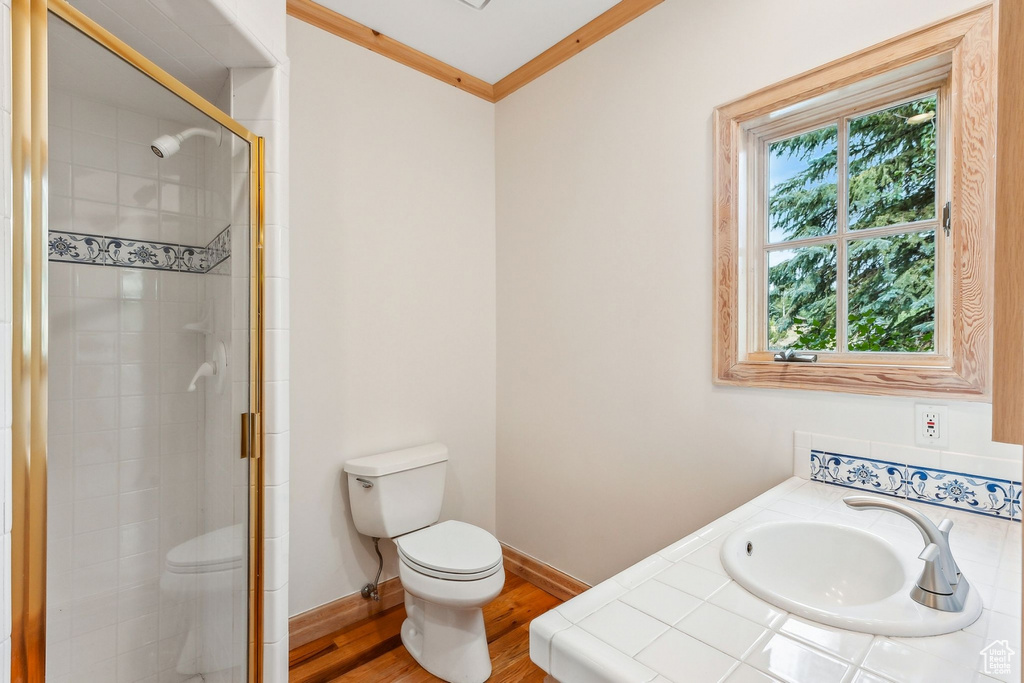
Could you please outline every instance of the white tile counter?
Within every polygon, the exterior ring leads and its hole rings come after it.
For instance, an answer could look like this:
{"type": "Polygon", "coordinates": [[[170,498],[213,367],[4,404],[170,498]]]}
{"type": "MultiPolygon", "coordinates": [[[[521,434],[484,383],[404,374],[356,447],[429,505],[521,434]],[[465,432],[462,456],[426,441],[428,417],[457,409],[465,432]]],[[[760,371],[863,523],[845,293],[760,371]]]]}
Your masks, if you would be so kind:
{"type": "Polygon", "coordinates": [[[985,609],[979,620],[965,630],[929,638],[880,637],[827,627],[791,615],[753,596],[730,578],[718,558],[723,538],[739,526],[779,519],[817,519],[867,529],[916,557],[923,547],[920,533],[899,515],[876,511],[852,512],[840,499],[858,492],[793,477],[719,519],[531,622],[531,659],[561,683],[646,682],[702,683],[707,682],[749,683],[775,681],[802,683],[987,683],[1020,681],[1020,653],[1013,654],[1009,673],[986,676],[982,650],[992,642],[1006,640],[1015,652],[1020,641],[1021,595],[1021,528],[1019,523],[921,504],[908,503],[935,521],[949,517],[955,524],[950,536],[951,547],[963,574],[983,597],[985,609]]]}

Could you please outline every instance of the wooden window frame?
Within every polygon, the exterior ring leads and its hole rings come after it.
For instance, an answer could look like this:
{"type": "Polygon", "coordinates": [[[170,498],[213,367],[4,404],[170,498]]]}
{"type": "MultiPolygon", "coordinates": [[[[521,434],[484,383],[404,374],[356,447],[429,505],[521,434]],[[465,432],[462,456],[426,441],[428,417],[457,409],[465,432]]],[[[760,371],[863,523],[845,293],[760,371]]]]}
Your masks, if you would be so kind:
{"type": "Polygon", "coordinates": [[[993,440],[1024,445],[1024,267],[1024,195],[1020,192],[1024,183],[1024,119],[1020,116],[1024,108],[1024,43],[1019,39],[1024,32],[1024,4],[1017,2],[1000,2],[998,24],[998,71],[1000,75],[997,99],[999,103],[998,128],[999,147],[996,198],[996,230],[994,340],[993,360],[1000,373],[993,377],[993,440]]]}
{"type": "Polygon", "coordinates": [[[995,73],[992,5],[986,5],[846,57],[717,108],[714,114],[714,280],[713,369],[716,384],[836,391],[877,395],[928,396],[984,401],[990,398],[995,135],[995,73]],[[819,363],[777,363],[759,340],[764,315],[756,313],[761,269],[756,263],[764,251],[749,231],[763,228],[763,222],[751,218],[753,206],[763,206],[763,198],[754,196],[758,184],[750,179],[765,170],[750,160],[766,158],[749,150],[780,120],[781,130],[814,129],[813,122],[839,118],[853,108],[876,109],[878,105],[930,90],[940,90],[939,111],[946,149],[940,155],[937,185],[946,176],[949,186],[935,189],[952,204],[952,234],[948,240],[937,228],[936,259],[944,259],[950,277],[937,280],[936,352],[931,354],[860,353],[839,355],[819,352],[819,363]]]}

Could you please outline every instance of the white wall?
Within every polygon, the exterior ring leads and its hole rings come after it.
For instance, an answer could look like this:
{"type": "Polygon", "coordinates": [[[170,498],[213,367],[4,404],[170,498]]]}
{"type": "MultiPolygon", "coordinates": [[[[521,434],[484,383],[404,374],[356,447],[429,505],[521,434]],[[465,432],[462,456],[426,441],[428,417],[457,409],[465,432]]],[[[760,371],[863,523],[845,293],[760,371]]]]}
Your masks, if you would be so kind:
{"type": "MultiPolygon", "coordinates": [[[[291,615],[357,591],[377,570],[371,543],[352,527],[341,464],[347,459],[436,440],[449,445],[450,462],[443,516],[495,529],[495,340],[494,107],[490,104],[294,19],[288,22],[288,40],[291,63],[291,155],[303,162],[292,166],[291,207],[295,228],[291,246],[292,318],[291,615]]],[[[385,578],[397,575],[392,549],[388,542],[385,578]]]]}
{"type": "MultiPolygon", "coordinates": [[[[711,117],[714,106],[974,5],[974,0],[864,0],[855,4],[797,0],[772,2],[676,0],[662,4],[496,106],[498,305],[498,535],[500,539],[588,582],[600,581],[790,475],[794,429],[912,445],[913,400],[712,386],[711,363],[712,266],[711,117]]],[[[952,451],[1020,460],[1020,449],[990,443],[991,406],[951,403],[949,425],[952,451]]]]}

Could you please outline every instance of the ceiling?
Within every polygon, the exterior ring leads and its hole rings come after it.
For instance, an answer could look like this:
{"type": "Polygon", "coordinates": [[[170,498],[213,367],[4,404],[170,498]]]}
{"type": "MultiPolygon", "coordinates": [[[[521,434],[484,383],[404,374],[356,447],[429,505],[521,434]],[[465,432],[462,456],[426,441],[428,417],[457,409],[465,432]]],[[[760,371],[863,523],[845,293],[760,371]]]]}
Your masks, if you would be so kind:
{"type": "Polygon", "coordinates": [[[618,0],[491,0],[483,10],[477,10],[458,0],[316,0],[319,4],[486,82],[495,83],[618,3],[618,0]]]}
{"type": "MultiPolygon", "coordinates": [[[[207,99],[215,102],[228,76],[229,67],[260,67],[273,66],[277,60],[239,19],[241,0],[229,3],[218,0],[69,0],[72,5],[207,99]]],[[[271,0],[250,0],[253,5],[266,5],[271,0]]]]}
{"type": "Polygon", "coordinates": [[[48,26],[48,86],[51,91],[74,95],[177,124],[183,128],[193,126],[212,128],[217,124],[206,115],[155,81],[59,18],[52,17],[48,26]]]}
{"type": "Polygon", "coordinates": [[[215,98],[227,77],[227,69],[215,60],[180,28],[176,26],[148,0],[71,0],[71,4],[122,40],[141,52],[171,74],[208,99],[215,98]]]}

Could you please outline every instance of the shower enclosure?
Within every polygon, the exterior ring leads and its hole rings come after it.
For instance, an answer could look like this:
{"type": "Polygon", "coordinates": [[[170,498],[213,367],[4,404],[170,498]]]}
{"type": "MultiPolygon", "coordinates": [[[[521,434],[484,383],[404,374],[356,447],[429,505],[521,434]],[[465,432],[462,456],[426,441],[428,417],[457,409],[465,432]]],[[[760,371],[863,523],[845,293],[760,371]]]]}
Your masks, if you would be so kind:
{"type": "MultiPolygon", "coordinates": [[[[47,12],[22,18],[31,31],[32,78],[13,94],[30,99],[28,121],[16,118],[14,136],[28,141],[20,216],[15,215],[15,300],[14,363],[15,380],[13,606],[12,680],[43,680],[57,682],[202,681],[220,683],[260,680],[262,474],[260,465],[261,273],[261,141],[62,1],[50,0],[47,12]]],[[[223,109],[229,108],[230,89],[225,83],[223,109]]]]}

